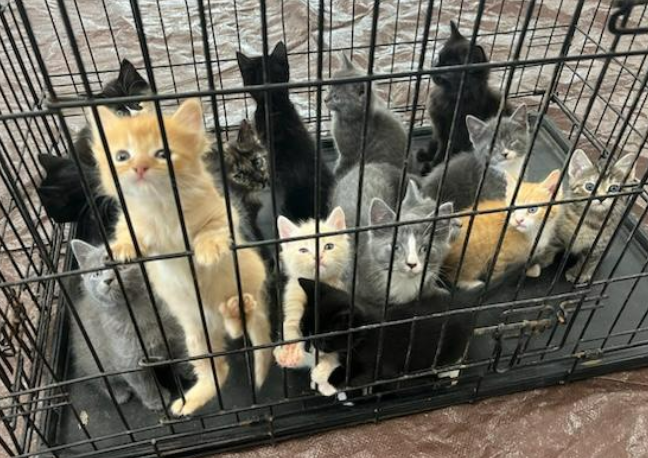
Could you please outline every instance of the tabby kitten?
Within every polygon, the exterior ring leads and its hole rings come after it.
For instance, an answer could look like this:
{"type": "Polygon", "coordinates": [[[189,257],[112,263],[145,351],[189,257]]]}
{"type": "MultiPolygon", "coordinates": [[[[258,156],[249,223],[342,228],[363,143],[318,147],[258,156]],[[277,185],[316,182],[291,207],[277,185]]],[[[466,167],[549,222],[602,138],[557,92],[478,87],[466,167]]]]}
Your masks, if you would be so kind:
{"type": "MultiPolygon", "coordinates": [[[[156,305],[172,355],[168,353],[163,336],[158,326],[152,304],[143,286],[143,277],[139,266],[132,265],[118,267],[124,290],[120,286],[114,270],[105,266],[107,255],[105,248],[92,246],[80,240],[71,240],[71,248],[82,270],[107,267],[105,270],[82,274],[81,300],[75,302],[76,310],[105,371],[130,371],[139,367],[139,363],[145,356],[128,310],[127,300],[130,305],[149,358],[158,358],[166,360],[186,357],[183,332],[162,300],[156,300],[156,305]]],[[[148,368],[116,375],[109,380],[118,404],[125,403],[133,393],[151,410],[163,410],[162,398],[167,403],[171,396],[166,388],[160,387],[161,392],[157,389],[154,372],[148,368]]],[[[98,373],[98,368],[75,322],[73,328],[72,349],[77,364],[84,376],[98,373]]],[[[190,372],[184,364],[173,367],[181,377],[190,379],[190,372]]],[[[105,391],[105,384],[98,383],[101,391],[105,391]]]]}
{"type": "Polygon", "coordinates": [[[565,278],[571,282],[589,282],[592,276],[621,219],[627,197],[622,197],[614,204],[614,194],[618,193],[635,180],[635,171],[633,167],[634,156],[630,154],[624,156],[609,166],[597,189],[594,185],[601,176],[601,169],[588,158],[584,151],[579,149],[575,151],[569,165],[569,180],[566,198],[571,199],[589,197],[594,195],[601,196],[591,201],[589,208],[577,233],[576,228],[585,211],[586,201],[574,202],[562,205],[564,214],[556,231],[556,237],[552,246],[541,260],[541,264],[547,265],[552,262],[557,252],[566,249],[573,237],[577,234],[569,252],[577,258],[576,264],[565,272],[565,278]],[[612,213],[604,226],[602,225],[610,211],[612,213]],[[593,247],[594,242],[600,231],[601,235],[593,247]],[[590,258],[586,257],[591,248],[590,258]]]}
{"type": "MultiPolygon", "coordinates": [[[[305,295],[298,282],[299,278],[316,278],[316,263],[319,264],[319,279],[323,282],[339,288],[343,288],[343,277],[350,255],[348,236],[344,234],[319,238],[319,253],[316,253],[316,239],[313,238],[282,243],[281,259],[288,279],[284,289],[283,304],[284,319],[283,324],[283,340],[291,340],[303,337],[300,327],[306,301],[305,295]]],[[[275,358],[281,367],[298,367],[304,363],[304,342],[299,342],[276,347],[275,358]]],[[[297,224],[280,215],[277,222],[279,234],[282,239],[316,234],[315,220],[310,220],[297,224]]],[[[321,234],[346,230],[345,216],[341,208],[337,206],[326,219],[320,222],[319,230],[321,234]]]]}
{"type": "MultiPolygon", "coordinates": [[[[395,304],[405,303],[416,299],[419,293],[426,258],[429,258],[421,296],[425,297],[436,291],[440,268],[450,247],[450,243],[455,230],[451,219],[439,219],[436,224],[429,222],[399,226],[396,242],[393,246],[395,251],[389,295],[389,302],[395,304]],[[429,253],[427,249],[433,227],[435,231],[429,253]]],[[[372,229],[362,241],[359,248],[357,288],[358,295],[377,305],[383,303],[385,299],[392,247],[393,227],[372,229]]],[[[415,182],[410,180],[401,208],[400,222],[433,217],[437,206],[435,201],[421,195],[415,182]]],[[[396,213],[382,200],[374,198],[370,205],[369,214],[370,225],[381,225],[396,222],[396,213]]],[[[449,216],[453,211],[453,203],[442,203],[438,209],[438,217],[449,216]]]]}
{"type": "MultiPolygon", "coordinates": [[[[514,189],[513,182],[509,186],[509,197],[505,200],[487,200],[479,203],[478,210],[488,210],[503,209],[499,212],[486,213],[475,216],[469,236],[466,250],[460,270],[459,263],[469,228],[470,216],[463,217],[459,236],[453,243],[445,261],[444,267],[449,281],[456,281],[458,287],[468,289],[484,286],[482,278],[488,271],[497,254],[492,276],[493,281],[499,278],[511,267],[522,264],[527,260],[541,223],[549,207],[533,205],[550,201],[551,196],[558,184],[561,171],[555,170],[541,183],[522,183],[520,187],[515,201],[516,205],[529,205],[530,207],[513,211],[505,228],[507,212],[505,210],[511,200],[510,196],[514,189]],[[498,254],[496,250],[503,229],[506,232],[498,254]]],[[[548,222],[542,231],[547,240],[553,239],[553,230],[557,227],[555,221],[558,217],[557,207],[553,207],[548,222]]],[[[539,276],[540,266],[533,265],[529,270],[529,276],[539,276]]]]}
{"type": "MultiPolygon", "coordinates": [[[[521,105],[510,117],[502,118],[492,151],[490,149],[497,122],[496,118],[486,122],[471,116],[466,117],[467,128],[474,151],[458,154],[449,161],[443,188],[438,199],[443,202],[452,201],[456,208],[467,208],[473,205],[477,196],[478,187],[487,163],[488,166],[479,198],[481,200],[496,199],[504,199],[506,195],[507,183],[505,171],[514,177],[518,177],[529,143],[529,128],[525,105],[521,105]]],[[[431,174],[423,179],[422,193],[436,200],[443,175],[445,164],[440,164],[432,170],[431,174]]]]}
{"type": "MultiPolygon", "coordinates": [[[[331,130],[335,145],[339,155],[335,173],[338,178],[343,176],[355,165],[359,163],[361,154],[363,123],[365,111],[366,95],[366,82],[357,82],[330,86],[325,102],[332,114],[332,121],[331,130]]],[[[368,116],[366,134],[365,163],[381,162],[388,163],[400,168],[406,155],[407,137],[403,124],[387,107],[384,101],[372,89],[368,116]]],[[[332,75],[334,79],[364,76],[366,73],[351,62],[346,55],[342,53],[343,67],[332,75]]]]}
{"type": "MultiPolygon", "coordinates": [[[[432,138],[427,149],[418,151],[418,161],[429,162],[426,172],[443,161],[450,135],[450,131],[458,97],[462,71],[438,73],[433,76],[434,85],[428,98],[428,111],[432,126],[432,138]]],[[[466,75],[463,92],[456,124],[452,149],[449,153],[450,157],[461,152],[468,151],[471,145],[467,128],[463,121],[469,114],[485,121],[497,115],[501,102],[500,94],[491,89],[488,83],[490,72],[488,68],[469,70],[466,75]]],[[[455,23],[450,21],[451,35],[440,52],[435,68],[464,65],[470,51],[470,41],[461,34],[455,23]]],[[[482,46],[476,43],[468,63],[487,63],[488,59],[482,46]]],[[[510,104],[505,104],[504,115],[510,115],[512,111],[510,104]]]]}
{"type": "MultiPolygon", "coordinates": [[[[248,91],[257,104],[255,115],[255,127],[264,145],[270,150],[269,142],[271,138],[275,164],[275,178],[276,188],[282,214],[293,220],[303,220],[317,216],[323,218],[328,214],[327,204],[334,177],[324,163],[320,160],[320,182],[319,189],[315,188],[315,165],[316,151],[314,141],[308,132],[290,99],[288,89],[279,88],[265,91],[259,90],[248,91]],[[266,96],[270,107],[270,132],[266,132],[266,96]],[[321,194],[319,214],[315,215],[314,199],[317,191],[321,194]]],[[[268,83],[287,83],[289,79],[289,64],[285,45],[280,41],[266,60],[268,83]]],[[[245,86],[263,85],[263,68],[261,56],[249,57],[238,51],[237,56],[239,66],[245,86]]]]}
{"type": "MultiPolygon", "coordinates": [[[[185,248],[167,166],[167,158],[173,163],[184,219],[195,261],[196,273],[208,328],[211,349],[216,352],[224,350],[225,332],[235,339],[242,332],[239,313],[239,296],[230,246],[229,226],[225,204],[203,162],[203,155],[209,151],[210,143],[205,135],[200,100],[191,99],[183,102],[174,114],[163,118],[170,151],[164,149],[156,115],[146,114],[131,118],[119,117],[107,108],[99,107],[100,116],[110,148],[110,159],[114,164],[129,211],[138,243],[143,255],[160,255],[183,252],[185,248]]],[[[208,348],[194,287],[194,281],[187,258],[181,257],[148,262],[146,268],[156,292],[165,302],[184,330],[189,357],[207,353],[208,348]]],[[[264,296],[265,270],[263,262],[255,250],[248,249],[237,252],[248,334],[254,345],[270,344],[270,328],[264,296]]],[[[172,403],[171,410],[175,415],[190,415],[216,395],[216,389],[209,359],[192,360],[197,381],[185,395],[185,404],[180,398],[172,403]]],[[[137,255],[126,225],[124,215],[120,213],[111,247],[116,260],[131,260],[137,255]]],[[[93,125],[95,134],[93,148],[100,172],[102,193],[115,197],[116,191],[103,146],[93,125]]],[[[259,388],[265,379],[272,358],[268,350],[255,351],[255,382],[259,388]]],[[[224,356],[213,359],[219,384],[224,384],[230,367],[224,356]]],[[[238,229],[238,212],[233,208],[234,227],[238,229]]]]}

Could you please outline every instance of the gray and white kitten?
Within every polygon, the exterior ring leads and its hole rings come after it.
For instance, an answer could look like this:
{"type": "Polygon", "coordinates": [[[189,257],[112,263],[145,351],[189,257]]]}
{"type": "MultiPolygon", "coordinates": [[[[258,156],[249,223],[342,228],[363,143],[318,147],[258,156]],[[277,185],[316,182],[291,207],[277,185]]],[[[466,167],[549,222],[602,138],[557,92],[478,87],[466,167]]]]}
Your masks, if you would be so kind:
{"type": "MultiPolygon", "coordinates": [[[[366,89],[366,82],[357,82],[330,86],[325,102],[332,114],[332,134],[339,157],[335,171],[336,177],[341,177],[360,161],[361,154],[363,121],[365,111],[366,89]]],[[[365,163],[386,162],[401,168],[406,153],[407,141],[407,135],[403,125],[372,89],[367,123],[365,157],[365,163]]],[[[342,55],[343,64],[342,68],[333,74],[333,78],[345,78],[363,76],[367,74],[355,66],[346,56],[342,55]]]]}
{"type": "MultiPolygon", "coordinates": [[[[618,198],[616,204],[613,195],[623,191],[623,187],[635,180],[635,171],[631,169],[634,157],[630,154],[619,159],[604,172],[600,185],[595,189],[595,185],[601,174],[601,169],[589,159],[583,150],[576,150],[569,164],[569,179],[565,199],[590,197],[594,191],[596,196],[602,196],[591,201],[591,202],[569,252],[577,258],[576,264],[566,271],[565,276],[568,281],[588,282],[591,278],[622,217],[627,197],[618,198]],[[603,224],[610,210],[612,213],[604,227],[603,224]],[[595,240],[600,231],[601,235],[593,246],[595,240]],[[590,257],[586,258],[591,248],[590,257]]],[[[552,263],[556,253],[566,249],[574,236],[577,226],[585,211],[587,200],[563,204],[563,216],[557,225],[555,241],[551,248],[539,261],[543,267],[552,263]]]]}
{"type": "MultiPolygon", "coordinates": [[[[497,123],[497,118],[484,122],[472,116],[467,116],[466,123],[471,142],[474,148],[472,152],[461,153],[451,158],[448,164],[447,174],[439,198],[440,202],[452,202],[457,210],[471,208],[476,199],[480,181],[487,163],[488,167],[478,200],[504,199],[506,197],[507,181],[505,171],[517,179],[529,144],[529,127],[525,105],[520,105],[511,116],[502,118],[492,151],[490,149],[497,123]]],[[[423,179],[422,193],[434,199],[437,197],[445,165],[443,163],[436,166],[428,176],[423,179]]]]}
{"type": "MultiPolygon", "coordinates": [[[[150,358],[162,359],[181,358],[186,356],[183,332],[162,301],[156,297],[156,304],[172,354],[169,355],[155,317],[151,302],[144,287],[143,277],[139,266],[127,265],[118,268],[125,289],[120,288],[115,271],[111,268],[82,275],[81,297],[75,304],[78,314],[105,371],[130,371],[139,367],[138,363],[145,356],[139,341],[126,304],[127,297],[132,308],[133,314],[150,358]]],[[[117,403],[126,403],[134,393],[149,410],[161,410],[170,399],[169,391],[161,386],[158,391],[152,369],[141,369],[109,378],[117,403]]],[[[103,268],[107,259],[105,248],[93,246],[80,240],[71,240],[71,247],[81,269],[103,268]]],[[[73,323],[72,349],[78,369],[85,375],[98,374],[98,368],[76,323],[73,323]]],[[[173,368],[182,378],[190,379],[189,367],[183,363],[173,368]]],[[[103,380],[95,379],[101,391],[107,394],[103,380]]]]}
{"type": "MultiPolygon", "coordinates": [[[[426,297],[439,289],[436,285],[442,264],[449,250],[456,228],[452,219],[437,220],[429,254],[427,249],[434,222],[428,222],[399,226],[396,242],[393,246],[395,250],[389,296],[389,304],[402,304],[418,298],[426,258],[429,258],[421,297],[426,297]]],[[[390,227],[371,230],[361,243],[359,249],[357,289],[358,295],[378,306],[385,301],[394,229],[390,227]]],[[[436,209],[436,202],[421,195],[414,180],[410,180],[406,194],[402,202],[400,222],[433,217],[436,209]]],[[[396,214],[390,206],[380,199],[373,199],[369,211],[370,225],[381,225],[395,222],[396,214]]],[[[453,211],[453,203],[442,203],[437,213],[441,217],[450,215],[453,211]]]]}
{"type": "MultiPolygon", "coordinates": [[[[369,208],[373,199],[377,198],[388,204],[389,207],[394,208],[398,199],[398,193],[401,171],[396,167],[387,163],[370,163],[365,165],[363,177],[360,226],[369,226],[369,208]]],[[[330,207],[334,208],[340,206],[343,210],[346,217],[346,227],[355,227],[357,215],[357,202],[359,186],[360,163],[353,167],[342,177],[337,182],[332,193],[330,207]]]]}

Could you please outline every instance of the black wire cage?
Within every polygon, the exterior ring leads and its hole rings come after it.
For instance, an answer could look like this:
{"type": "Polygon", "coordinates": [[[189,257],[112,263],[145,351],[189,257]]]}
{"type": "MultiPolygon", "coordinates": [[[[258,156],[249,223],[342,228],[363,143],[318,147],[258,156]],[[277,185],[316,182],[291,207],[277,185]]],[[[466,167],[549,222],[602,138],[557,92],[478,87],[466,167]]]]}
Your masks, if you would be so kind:
{"type": "MultiPolygon", "coordinates": [[[[0,447],[10,456],[188,456],[279,440],[341,426],[361,423],[646,365],[648,240],[643,223],[646,214],[645,169],[641,156],[648,139],[646,1],[603,2],[599,0],[397,1],[220,2],[40,1],[0,1],[0,70],[0,201],[2,213],[0,245],[0,351],[0,447]],[[538,178],[557,168],[566,183],[568,164],[579,148],[607,169],[620,157],[631,154],[636,178],[609,196],[622,211],[592,278],[573,283],[563,280],[570,256],[562,255],[536,279],[513,272],[505,282],[491,282],[491,267],[482,290],[459,308],[435,307],[433,299],[420,298],[423,312],[387,322],[387,298],[376,323],[326,331],[316,314],[328,305],[315,294],[315,333],[303,338],[308,342],[339,336],[350,347],[358,333],[377,331],[376,368],[390,348],[405,344],[407,361],[412,360],[418,327],[427,319],[439,323],[425,350],[437,355],[425,371],[401,371],[384,378],[378,369],[369,381],[329,398],[311,387],[308,371],[272,368],[263,386],[255,387],[251,360],[257,356],[247,332],[224,351],[191,357],[227,356],[232,374],[212,401],[190,417],[173,417],[164,398],[161,411],[145,409],[137,398],[118,404],[114,392],[100,396],[91,381],[109,385],[117,374],[153,370],[157,388],[170,383],[179,398],[188,387],[172,374],[187,359],[149,355],[123,371],[99,370],[91,374],[79,373],[70,349],[75,337],[89,347],[106,344],[84,331],[72,337],[71,327],[85,329],[77,311],[79,270],[71,253],[70,240],[84,236],[89,222],[101,220],[102,206],[95,202],[85,209],[91,218],[63,224],[48,216],[37,190],[45,178],[41,154],[70,159],[78,171],[84,168],[74,146],[93,108],[102,105],[136,107],[150,103],[158,117],[188,97],[200,97],[208,130],[213,131],[217,152],[236,135],[241,118],[254,118],[255,103],[240,80],[236,52],[263,56],[264,75],[257,92],[286,87],[315,143],[317,163],[330,168],[338,156],[331,138],[330,115],[323,102],[329,88],[341,82],[366,81],[368,90],[377,92],[406,127],[408,151],[398,180],[404,192],[416,152],[427,144],[430,133],[426,102],[434,77],[453,70],[464,92],[469,71],[490,69],[492,85],[513,105],[527,104],[532,141],[524,163],[529,177],[538,178]],[[482,63],[458,62],[448,69],[433,65],[450,33],[449,21],[454,20],[474,50],[480,45],[488,58],[482,63]],[[134,95],[102,92],[125,58],[132,61],[150,89],[134,95]],[[267,82],[268,58],[279,40],[287,44],[292,79],[287,83],[267,82]],[[437,357],[444,342],[455,339],[454,322],[470,328],[459,359],[446,364],[437,357]],[[361,78],[333,79],[343,52],[367,71],[361,78]],[[388,341],[395,325],[407,329],[398,342],[388,341]]],[[[233,241],[234,252],[252,248],[263,251],[271,274],[266,286],[273,327],[273,347],[281,344],[281,241],[273,228],[277,213],[273,164],[280,152],[269,148],[270,184],[262,194],[267,215],[259,217],[264,235],[251,242],[233,241]]],[[[79,177],[87,202],[94,202],[92,170],[79,177]]],[[[584,202],[605,198],[606,192],[594,189],[584,202]]],[[[474,220],[478,207],[454,214],[474,220]]],[[[569,203],[555,194],[545,206],[569,203]]],[[[436,225],[449,218],[438,214],[427,219],[436,225]]],[[[192,258],[190,247],[172,256],[192,258]]],[[[346,229],[351,239],[367,228],[346,229]]],[[[140,287],[150,295],[153,289],[147,279],[140,287]]],[[[101,229],[100,239],[109,244],[108,229],[101,229]]],[[[319,184],[322,171],[316,165],[315,184],[319,184]]],[[[357,134],[366,145],[367,128],[357,134]]],[[[394,229],[405,227],[402,222],[385,225],[394,229]]],[[[315,207],[325,205],[316,192],[315,207]]],[[[145,265],[148,258],[140,257],[134,264],[145,265]]],[[[510,215],[515,206],[499,209],[510,215]]]]}

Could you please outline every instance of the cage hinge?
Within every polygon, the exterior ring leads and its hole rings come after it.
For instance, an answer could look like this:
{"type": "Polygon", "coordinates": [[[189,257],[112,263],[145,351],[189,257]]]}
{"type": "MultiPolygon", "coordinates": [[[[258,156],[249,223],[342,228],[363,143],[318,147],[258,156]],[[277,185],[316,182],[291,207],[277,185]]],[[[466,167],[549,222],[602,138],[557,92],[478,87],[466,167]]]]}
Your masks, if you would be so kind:
{"type": "Polygon", "coordinates": [[[648,26],[638,27],[625,27],[632,13],[632,9],[636,6],[648,4],[648,0],[616,0],[613,5],[619,8],[615,12],[611,14],[608,23],[608,28],[610,32],[616,35],[632,35],[648,33],[648,26]]]}

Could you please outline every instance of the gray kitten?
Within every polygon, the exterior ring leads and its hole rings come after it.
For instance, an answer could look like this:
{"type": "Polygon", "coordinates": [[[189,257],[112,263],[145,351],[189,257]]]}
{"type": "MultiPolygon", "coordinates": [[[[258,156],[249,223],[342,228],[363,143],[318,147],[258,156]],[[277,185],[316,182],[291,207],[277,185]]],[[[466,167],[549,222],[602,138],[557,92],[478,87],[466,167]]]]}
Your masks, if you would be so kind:
{"type": "MultiPolygon", "coordinates": [[[[361,141],[366,95],[366,82],[361,82],[330,86],[325,102],[332,114],[332,134],[339,157],[335,171],[336,177],[340,177],[360,161],[361,149],[361,141]]],[[[407,141],[407,135],[403,125],[372,89],[367,125],[365,159],[365,163],[376,162],[386,162],[401,168],[406,153],[407,141]]],[[[343,68],[334,73],[333,78],[343,78],[365,76],[365,72],[355,66],[346,56],[342,54],[343,68]]]]}
{"type": "MultiPolygon", "coordinates": [[[[615,205],[612,197],[601,197],[592,201],[569,252],[577,258],[576,264],[565,272],[567,281],[574,282],[578,279],[582,282],[589,282],[606,247],[610,241],[621,219],[627,198],[619,198],[615,205]],[[601,234],[588,259],[585,259],[600,231],[601,234]],[[602,225],[610,211],[613,211],[603,228],[602,225]]],[[[591,196],[601,172],[600,168],[591,162],[583,150],[576,150],[569,164],[569,186],[565,195],[566,199],[582,198],[591,196]]],[[[539,261],[543,267],[552,263],[556,253],[567,248],[576,231],[577,226],[585,210],[586,201],[563,204],[563,216],[557,226],[555,243],[539,261]]],[[[634,170],[630,171],[634,157],[630,154],[624,156],[609,167],[594,194],[602,196],[609,196],[622,191],[624,186],[634,181],[634,170]]]]}
{"type": "MultiPolygon", "coordinates": [[[[454,219],[437,220],[430,253],[426,253],[433,222],[428,222],[399,226],[395,248],[393,267],[390,289],[390,304],[401,304],[414,300],[418,297],[425,260],[429,255],[429,260],[421,297],[425,297],[439,290],[436,284],[442,264],[449,250],[455,230],[454,219]]],[[[360,245],[357,284],[358,295],[377,305],[384,303],[391,254],[392,250],[393,227],[373,229],[360,245]]],[[[400,221],[414,220],[433,217],[436,207],[436,202],[421,195],[414,181],[410,180],[407,191],[402,203],[400,221]]],[[[380,225],[395,222],[396,213],[383,200],[373,198],[369,211],[370,225],[380,225]]],[[[450,215],[453,211],[453,203],[443,203],[438,210],[439,217],[450,215]]]]}
{"type": "MultiPolygon", "coordinates": [[[[480,181],[487,163],[491,143],[497,122],[497,117],[486,122],[469,115],[466,119],[467,129],[475,151],[461,153],[451,158],[448,164],[447,175],[438,200],[445,202],[453,202],[456,210],[470,208],[475,202],[480,181]]],[[[507,180],[504,171],[517,178],[529,143],[529,128],[525,105],[520,105],[511,116],[502,118],[490,157],[489,167],[485,177],[479,200],[502,199],[506,197],[507,180]]],[[[430,174],[423,180],[422,193],[436,200],[445,164],[442,163],[435,167],[430,174]]]]}
{"type": "MultiPolygon", "coordinates": [[[[138,364],[144,355],[126,305],[125,292],[131,305],[134,317],[151,358],[170,359],[143,282],[143,277],[139,267],[133,264],[118,267],[125,290],[120,287],[113,268],[82,275],[81,298],[75,304],[78,314],[105,371],[125,371],[139,368],[138,364]]],[[[126,403],[134,392],[149,410],[163,410],[160,390],[166,404],[171,399],[167,389],[160,386],[159,392],[154,379],[155,375],[151,369],[142,369],[109,378],[117,403],[126,403]]],[[[186,356],[183,332],[162,301],[156,297],[156,303],[174,359],[186,356]]],[[[107,255],[104,247],[95,247],[80,240],[71,240],[71,247],[81,269],[104,268],[107,255]]],[[[76,363],[85,375],[98,374],[98,368],[76,324],[72,326],[74,335],[72,345],[76,363]]],[[[187,365],[183,363],[173,368],[184,378],[190,378],[187,365]]],[[[107,393],[104,382],[97,378],[102,391],[107,393]]]]}
{"type": "MultiPolygon", "coordinates": [[[[373,199],[378,197],[392,208],[396,206],[401,171],[394,166],[386,163],[370,163],[365,165],[363,179],[360,226],[369,226],[369,214],[368,210],[373,199]]],[[[346,217],[347,227],[355,227],[357,215],[357,203],[359,184],[360,163],[354,167],[338,181],[334,188],[331,198],[330,208],[341,206],[346,217]]]]}

